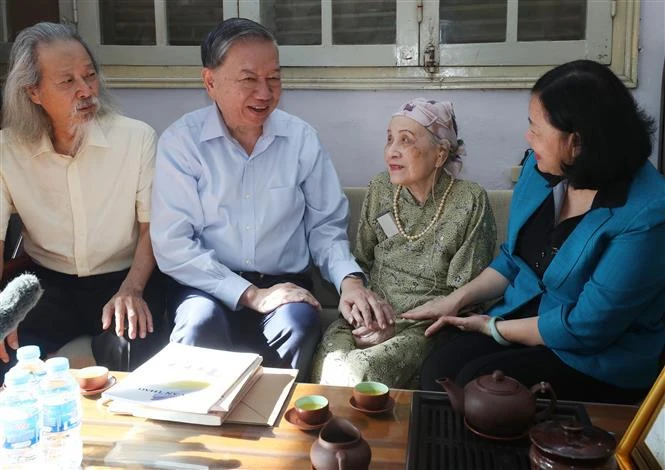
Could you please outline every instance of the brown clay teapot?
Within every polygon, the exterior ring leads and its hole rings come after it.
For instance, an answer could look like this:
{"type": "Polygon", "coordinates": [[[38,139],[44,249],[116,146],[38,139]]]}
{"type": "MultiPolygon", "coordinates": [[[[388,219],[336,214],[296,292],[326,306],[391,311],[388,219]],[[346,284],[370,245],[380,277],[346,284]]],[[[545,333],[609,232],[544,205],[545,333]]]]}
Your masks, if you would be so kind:
{"type": "Polygon", "coordinates": [[[333,417],[321,430],[318,438],[313,444],[310,451],[310,459],[314,470],[367,470],[371,460],[371,451],[367,442],[363,439],[359,430],[349,421],[343,418],[333,417]]]}
{"type": "Polygon", "coordinates": [[[452,407],[455,411],[464,415],[465,423],[470,430],[486,437],[504,439],[509,439],[524,436],[534,422],[547,418],[552,412],[556,405],[556,395],[548,382],[541,382],[533,386],[530,390],[513,378],[504,375],[503,371],[497,370],[490,375],[484,375],[468,383],[463,389],[447,378],[436,380],[449,394],[452,407]],[[550,397],[550,403],[548,408],[536,414],[536,399],[535,394],[539,392],[547,393],[550,397]]]}

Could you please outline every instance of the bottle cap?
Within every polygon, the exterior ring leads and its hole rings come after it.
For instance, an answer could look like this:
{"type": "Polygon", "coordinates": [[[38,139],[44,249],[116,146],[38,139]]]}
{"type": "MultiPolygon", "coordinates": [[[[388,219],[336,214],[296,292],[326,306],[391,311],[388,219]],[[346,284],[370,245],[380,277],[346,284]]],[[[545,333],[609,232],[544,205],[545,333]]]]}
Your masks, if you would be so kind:
{"type": "Polygon", "coordinates": [[[16,354],[19,361],[24,360],[38,359],[40,356],[40,350],[39,346],[33,345],[29,345],[18,348],[16,354]]]}
{"type": "Polygon", "coordinates": [[[69,368],[69,360],[65,357],[55,357],[48,359],[45,363],[45,367],[46,365],[47,372],[58,372],[67,371],[69,368]]]}
{"type": "Polygon", "coordinates": [[[27,370],[15,367],[8,371],[5,375],[5,385],[9,388],[29,383],[31,379],[31,375],[27,370]]]}

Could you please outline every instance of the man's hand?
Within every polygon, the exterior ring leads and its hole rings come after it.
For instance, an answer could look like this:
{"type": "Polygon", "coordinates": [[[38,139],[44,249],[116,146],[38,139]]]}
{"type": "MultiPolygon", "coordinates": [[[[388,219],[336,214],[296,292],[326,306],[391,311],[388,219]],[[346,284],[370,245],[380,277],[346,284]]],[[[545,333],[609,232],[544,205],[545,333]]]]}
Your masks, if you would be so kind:
{"type": "Polygon", "coordinates": [[[252,285],[241,296],[239,302],[242,305],[260,313],[266,314],[271,312],[280,306],[289,303],[297,303],[302,302],[310,304],[318,310],[321,310],[321,305],[309,291],[292,283],[280,283],[264,290],[252,285]]]}
{"type": "Polygon", "coordinates": [[[19,347],[17,329],[10,331],[4,340],[0,340],[0,359],[5,363],[9,363],[9,355],[5,346],[5,341],[9,347],[15,350],[19,347]]]}
{"type": "Polygon", "coordinates": [[[357,328],[352,331],[356,347],[361,349],[380,344],[391,338],[395,335],[395,330],[394,323],[382,329],[372,329],[364,325],[357,328]]]}
{"type": "Polygon", "coordinates": [[[134,340],[137,336],[137,330],[139,338],[145,338],[147,334],[153,332],[153,321],[151,313],[147,304],[142,297],[142,291],[132,287],[125,282],[123,282],[118,291],[106,304],[103,308],[102,315],[102,328],[105,330],[109,328],[114,317],[115,319],[115,331],[118,336],[123,336],[126,327],[128,330],[128,337],[134,340]]]}
{"type": "Polygon", "coordinates": [[[429,326],[425,332],[425,336],[431,336],[440,330],[446,323],[446,318],[458,316],[459,308],[455,300],[448,296],[442,296],[431,300],[417,307],[402,314],[402,318],[421,321],[426,320],[434,320],[433,324],[429,326]]]}
{"type": "Polygon", "coordinates": [[[354,327],[365,326],[371,329],[384,329],[389,326],[394,324],[394,312],[392,306],[372,291],[364,287],[362,280],[354,278],[348,277],[342,281],[339,306],[339,310],[347,322],[354,327]]]}

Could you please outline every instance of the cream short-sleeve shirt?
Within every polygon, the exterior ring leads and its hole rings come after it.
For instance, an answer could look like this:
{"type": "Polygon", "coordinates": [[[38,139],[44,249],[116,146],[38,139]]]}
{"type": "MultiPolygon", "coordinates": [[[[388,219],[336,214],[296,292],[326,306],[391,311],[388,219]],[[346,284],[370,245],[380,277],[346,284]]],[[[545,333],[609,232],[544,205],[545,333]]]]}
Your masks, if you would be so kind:
{"type": "Polygon", "coordinates": [[[55,151],[50,139],[45,134],[40,141],[28,144],[18,144],[7,130],[0,131],[0,239],[4,239],[11,213],[16,212],[22,218],[25,251],[37,264],[62,273],[86,276],[122,270],[131,266],[138,239],[139,222],[149,222],[151,189],[155,162],[156,132],[145,123],[112,113],[92,121],[87,138],[75,156],[61,155],[55,151]]]}

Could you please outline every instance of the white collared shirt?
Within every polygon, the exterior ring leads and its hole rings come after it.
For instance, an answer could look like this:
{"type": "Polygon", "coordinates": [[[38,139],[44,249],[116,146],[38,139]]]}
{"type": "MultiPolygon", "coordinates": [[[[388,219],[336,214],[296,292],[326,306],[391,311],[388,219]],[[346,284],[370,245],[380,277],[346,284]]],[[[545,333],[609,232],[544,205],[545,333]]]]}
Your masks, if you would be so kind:
{"type": "Polygon", "coordinates": [[[346,230],[348,222],[348,202],[340,186],[333,164],[321,145],[316,131],[301,119],[279,110],[273,111],[264,124],[262,134],[249,155],[230,134],[216,106],[212,105],[183,116],[163,133],[159,141],[153,200],[151,235],[155,257],[161,270],[182,283],[210,293],[232,308],[238,308],[238,300],[250,283],[234,272],[251,271],[267,274],[299,273],[306,270],[312,263],[319,267],[324,277],[339,287],[346,274],[361,271],[350,251],[346,230]]]}
{"type": "Polygon", "coordinates": [[[10,214],[17,211],[24,225],[24,247],[28,255],[40,265],[62,273],[86,276],[128,269],[132,262],[139,234],[138,222],[150,222],[150,200],[156,148],[156,132],[145,123],[112,113],[91,122],[88,136],[74,157],[57,153],[47,135],[34,144],[20,144],[13,140],[7,130],[0,130],[0,235],[4,240],[10,214]]]}

